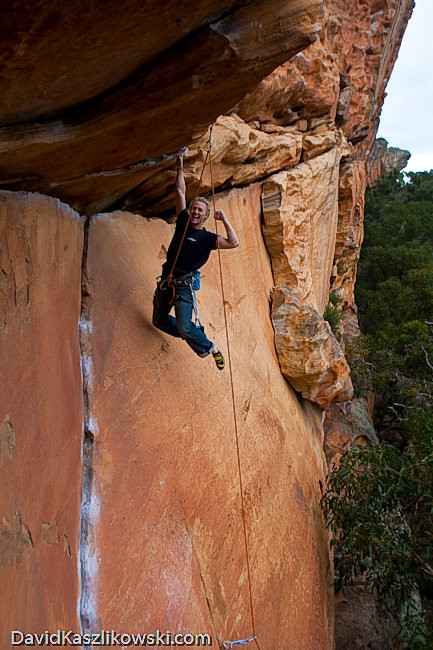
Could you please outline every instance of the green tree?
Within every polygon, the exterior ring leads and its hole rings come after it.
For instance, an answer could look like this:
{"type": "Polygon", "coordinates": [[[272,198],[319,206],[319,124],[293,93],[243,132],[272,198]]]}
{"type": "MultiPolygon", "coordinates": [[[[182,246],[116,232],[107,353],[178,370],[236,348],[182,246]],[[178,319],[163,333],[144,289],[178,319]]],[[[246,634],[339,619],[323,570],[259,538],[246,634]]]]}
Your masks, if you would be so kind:
{"type": "Polygon", "coordinates": [[[396,171],[366,192],[365,235],[355,292],[362,335],[346,350],[356,395],[374,395],[373,420],[381,442],[376,446],[355,446],[344,453],[330,474],[323,502],[327,525],[331,528],[335,557],[337,586],[342,586],[359,576],[372,588],[401,625],[397,640],[401,647],[419,650],[433,647],[432,608],[424,606],[433,600],[433,171],[409,175],[409,183],[396,171]]]}

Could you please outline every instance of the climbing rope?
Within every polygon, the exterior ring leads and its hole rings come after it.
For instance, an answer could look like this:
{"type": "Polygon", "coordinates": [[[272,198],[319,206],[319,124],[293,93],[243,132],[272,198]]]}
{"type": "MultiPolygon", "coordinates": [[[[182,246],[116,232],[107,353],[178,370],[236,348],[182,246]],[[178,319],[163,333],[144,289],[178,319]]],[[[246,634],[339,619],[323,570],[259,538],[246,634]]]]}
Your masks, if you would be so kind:
{"type": "MultiPolygon", "coordinates": [[[[167,284],[167,288],[171,288],[172,292],[172,296],[168,304],[171,305],[173,304],[175,297],[175,288],[173,284],[173,274],[186,234],[190,221],[191,217],[191,213],[189,213],[188,217],[181,240],[180,244],[178,248],[177,252],[170,271],[165,280],[167,284]]],[[[209,140],[206,145],[204,149],[206,152],[206,156],[203,164],[201,173],[192,205],[193,206],[199,194],[201,184],[204,171],[208,160],[210,156],[211,146],[211,140],[212,126],[211,124],[210,136],[209,140]]]]}
{"type": "MultiPolygon", "coordinates": [[[[255,629],[249,555],[243,492],[243,486],[237,418],[233,377],[230,344],[228,330],[228,325],[221,258],[221,252],[218,231],[218,225],[216,217],[216,207],[211,154],[212,146],[212,135],[213,123],[210,127],[209,138],[204,148],[206,154],[194,199],[191,205],[193,206],[198,196],[205,168],[209,159],[214,216],[217,239],[217,246],[221,289],[227,346],[227,353],[232,400],[234,425],[237,456],[238,474],[243,530],[248,583],[250,611],[251,617],[252,631],[253,635],[246,639],[234,641],[222,641],[223,648],[229,649],[255,641],[258,650],[260,649],[255,629]]],[[[175,289],[173,283],[173,274],[188,227],[190,221],[191,215],[189,214],[182,238],[169,274],[166,278],[167,286],[172,288],[173,294],[172,300],[169,304],[173,303],[175,295],[175,289]]]]}
{"type": "Polygon", "coordinates": [[[227,354],[230,380],[232,400],[234,426],[237,456],[239,488],[240,493],[243,530],[249,594],[249,598],[252,630],[253,634],[250,638],[235,642],[225,641],[223,643],[224,648],[229,648],[255,641],[256,647],[260,650],[260,647],[256,637],[253,603],[247,533],[243,493],[243,486],[238,429],[234,387],[229,336],[224,286],[221,257],[221,252],[218,233],[218,223],[216,217],[216,208],[215,193],[213,177],[211,150],[212,146],[210,136],[209,143],[209,157],[210,173],[215,226],[217,237],[217,244],[220,279],[227,347],[227,354]]]}

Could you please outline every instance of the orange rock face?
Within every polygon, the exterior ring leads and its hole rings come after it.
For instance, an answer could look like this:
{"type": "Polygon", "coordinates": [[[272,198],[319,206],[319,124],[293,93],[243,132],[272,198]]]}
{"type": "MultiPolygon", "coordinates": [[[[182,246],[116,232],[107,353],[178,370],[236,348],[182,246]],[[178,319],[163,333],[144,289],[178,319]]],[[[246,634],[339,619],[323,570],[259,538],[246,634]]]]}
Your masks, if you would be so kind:
{"type": "MultiPolygon", "coordinates": [[[[94,43],[85,26],[90,23],[90,34],[97,32],[94,22],[100,17],[101,30],[117,42],[118,6],[106,9],[106,3],[94,2],[91,11],[79,12],[80,22],[75,21],[76,11],[50,2],[44,2],[47,19],[54,12],[50,38],[34,49],[36,61],[28,60],[32,50],[29,46],[17,47],[15,34],[10,34],[11,46],[16,52],[16,65],[24,70],[20,74],[8,73],[12,97],[23,98],[22,85],[27,83],[30,68],[39,88],[38,99],[21,108],[19,124],[8,125],[15,116],[6,113],[0,133],[2,157],[0,180],[11,189],[39,190],[59,197],[87,214],[118,202],[149,175],[156,163],[155,159],[187,145],[194,135],[241,100],[250,89],[274,69],[317,38],[320,0],[279,0],[271,4],[264,0],[257,0],[244,6],[209,0],[198,7],[188,1],[161,9],[161,2],[147,2],[145,11],[128,2],[126,8],[126,25],[133,24],[133,35],[128,37],[128,47],[121,44],[119,60],[112,54],[112,48],[94,43]],[[63,44],[65,27],[68,31],[67,44],[79,30],[79,43],[86,34],[86,46],[82,52],[77,44],[71,51],[63,44]],[[55,74],[68,64],[73,78],[66,81],[55,74]],[[58,54],[58,48],[68,51],[64,63],[58,54]],[[32,110],[37,117],[44,112],[45,120],[32,121],[32,110]],[[92,99],[89,81],[96,69],[92,99]],[[107,87],[112,72],[116,85],[107,87]],[[63,97],[65,84],[69,89],[70,97],[63,97]],[[56,81],[44,95],[52,77],[56,81]],[[66,105],[75,106],[73,110],[63,111],[66,105]],[[51,69],[44,79],[48,61],[51,69]],[[36,63],[44,60],[41,71],[36,63]],[[147,43],[149,27],[153,33],[147,43]],[[107,72],[99,72],[99,65],[107,72]]],[[[38,21],[43,22],[36,11],[25,18],[29,31],[37,37],[43,29],[38,21]]],[[[13,15],[15,24],[19,24],[20,6],[13,15]]],[[[24,96],[30,97],[27,85],[24,96]]]]}
{"type": "Polygon", "coordinates": [[[368,174],[368,184],[374,184],[383,176],[388,174],[395,169],[399,171],[403,170],[406,166],[411,155],[409,151],[400,149],[393,147],[388,147],[387,141],[383,138],[377,138],[374,143],[369,157],[368,174]]]}
{"type": "Polygon", "coordinates": [[[3,16],[1,34],[4,47],[1,54],[3,80],[8,86],[8,92],[2,105],[0,120],[2,124],[11,124],[54,115],[64,110],[88,102],[102,93],[110,92],[117,84],[134,75],[138,70],[197,29],[202,29],[210,22],[210,18],[236,11],[240,4],[238,0],[206,0],[194,5],[181,0],[175,4],[150,2],[141,5],[134,0],[123,0],[121,21],[117,6],[104,2],[77,2],[56,4],[45,0],[34,0],[31,12],[27,11],[19,1],[11,0],[3,16]]]}
{"type": "MultiPolygon", "coordinates": [[[[356,277],[356,270],[364,234],[363,222],[364,210],[364,198],[366,186],[366,163],[361,160],[349,160],[341,165],[340,170],[338,205],[338,217],[337,232],[335,241],[334,264],[332,275],[331,290],[336,292],[341,301],[342,308],[344,313],[352,313],[356,319],[356,309],[354,297],[354,289],[356,277]]],[[[344,330],[349,332],[349,323],[346,323],[344,330]]]]}
{"type": "Polygon", "coordinates": [[[364,155],[368,150],[377,129],[377,121],[385,96],[384,91],[395,62],[402,37],[414,5],[413,0],[354,0],[327,0],[326,4],[329,12],[328,24],[335,24],[331,34],[335,32],[329,40],[332,51],[336,54],[341,78],[341,90],[350,88],[350,101],[343,129],[348,140],[358,141],[363,137],[367,137],[367,147],[360,147],[364,155]]]}
{"type": "Polygon", "coordinates": [[[337,226],[338,200],[338,173],[341,147],[334,147],[330,151],[286,172],[281,172],[263,183],[262,198],[264,223],[263,230],[266,243],[271,258],[275,283],[290,286],[299,293],[304,303],[313,307],[322,314],[328,301],[329,285],[333,263],[335,235],[337,226]]]}
{"type": "MultiPolygon", "coordinates": [[[[212,176],[214,187],[245,185],[280,169],[293,166],[300,162],[302,151],[302,134],[298,131],[278,127],[270,132],[263,131],[256,123],[247,123],[234,113],[229,116],[220,116],[213,125],[212,134],[212,176]]],[[[171,162],[170,169],[156,170],[127,197],[124,205],[130,209],[137,210],[145,216],[153,216],[168,212],[173,212],[173,198],[175,179],[175,171],[171,162]]],[[[185,177],[187,185],[187,198],[192,199],[195,195],[198,183],[201,177],[200,194],[209,192],[212,186],[211,182],[210,165],[206,165],[202,174],[203,166],[206,156],[205,148],[209,139],[210,131],[206,131],[193,142],[184,158],[185,177]]]]}
{"type": "MultiPolygon", "coordinates": [[[[94,436],[92,499],[98,504],[89,530],[97,571],[87,577],[93,610],[89,612],[89,624],[134,630],[159,628],[210,633],[215,641],[250,637],[251,628],[229,376],[216,370],[212,358],[200,359],[181,340],[171,338],[151,326],[151,303],[156,279],[173,227],[123,212],[97,216],[90,225],[87,272],[92,330],[87,342],[93,368],[89,393],[90,419],[94,436]]],[[[298,399],[282,377],[275,353],[269,311],[269,293],[273,284],[269,263],[260,233],[260,185],[219,197],[217,206],[230,214],[241,240],[240,248],[222,254],[233,369],[256,626],[262,648],[332,648],[328,580],[327,538],[321,516],[319,480],[324,480],[320,433],[320,409],[298,399]]],[[[211,338],[226,352],[216,252],[204,270],[203,289],[198,293],[200,317],[211,338]]]]}
{"type": "MultiPolygon", "coordinates": [[[[342,351],[322,317],[331,288],[342,298],[345,342],[357,334],[353,290],[361,241],[367,164],[388,79],[413,0],[292,0],[237,2],[122,3],[122,12],[111,3],[59,3],[37,0],[31,13],[12,0],[1,24],[3,45],[0,181],[9,189],[37,190],[62,198],[87,215],[116,206],[129,210],[92,217],[83,250],[83,224],[72,209],[42,195],[0,193],[0,310],[1,375],[0,449],[2,524],[2,648],[9,645],[9,628],[93,630],[102,627],[128,632],[162,630],[210,633],[215,643],[252,635],[228,371],[218,372],[210,359],[198,359],[182,341],[169,338],[151,326],[152,294],[173,228],[164,221],[139,217],[173,217],[174,151],[188,144],[185,169],[189,198],[194,194],[202,165],[209,124],[214,121],[212,154],[218,206],[231,216],[242,246],[222,254],[225,281],[256,628],[262,650],[330,650],[334,647],[332,569],[319,501],[326,473],[321,407],[351,396],[350,379],[342,351]],[[283,298],[297,290],[295,310],[273,308],[278,355],[270,315],[271,292],[278,284],[283,298]],[[281,374],[280,367],[307,400],[295,393],[281,374]],[[82,287],[79,335],[80,278],[82,287]]],[[[356,417],[370,434],[367,412],[354,401],[326,408],[327,451],[331,455],[357,438],[356,417]]],[[[226,352],[216,256],[212,254],[199,295],[200,316],[210,337],[226,352]]],[[[202,192],[210,191],[210,175],[205,170],[202,192]]]]}
{"type": "Polygon", "coordinates": [[[331,52],[324,42],[322,30],[319,40],[278,68],[262,81],[235,109],[241,117],[247,121],[254,120],[279,124],[289,124],[294,122],[299,118],[307,119],[328,113],[334,119],[339,93],[340,81],[336,55],[331,52]]]}
{"type": "Polygon", "coordinates": [[[78,630],[77,601],[79,592],[78,555],[81,485],[81,457],[83,404],[78,337],[83,229],[83,223],[75,212],[55,199],[41,196],[0,192],[0,199],[0,397],[0,464],[2,479],[0,494],[1,529],[0,551],[2,595],[0,606],[0,648],[10,648],[10,629],[40,633],[61,628],[78,630]]]}
{"type": "Polygon", "coordinates": [[[273,290],[272,319],[275,331],[275,343],[282,372],[292,386],[306,398],[323,406],[352,399],[353,391],[352,384],[349,376],[350,372],[342,351],[329,325],[316,310],[305,305],[298,294],[286,286],[280,285],[273,290]]]}

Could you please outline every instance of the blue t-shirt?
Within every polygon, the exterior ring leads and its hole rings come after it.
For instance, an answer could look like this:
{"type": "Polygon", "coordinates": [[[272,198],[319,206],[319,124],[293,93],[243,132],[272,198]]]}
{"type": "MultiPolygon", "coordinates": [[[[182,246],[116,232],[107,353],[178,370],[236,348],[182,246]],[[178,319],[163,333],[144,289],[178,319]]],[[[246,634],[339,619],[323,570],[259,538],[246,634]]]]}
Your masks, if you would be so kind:
{"type": "MultiPolygon", "coordinates": [[[[205,228],[199,229],[188,227],[172,277],[176,278],[192,271],[196,271],[206,263],[212,250],[216,249],[217,239],[216,234],[206,230],[205,228]]],[[[167,254],[167,259],[162,268],[162,273],[163,277],[167,276],[171,269],[182,238],[189,215],[188,211],[185,209],[178,214],[175,232],[169,246],[167,254]]]]}

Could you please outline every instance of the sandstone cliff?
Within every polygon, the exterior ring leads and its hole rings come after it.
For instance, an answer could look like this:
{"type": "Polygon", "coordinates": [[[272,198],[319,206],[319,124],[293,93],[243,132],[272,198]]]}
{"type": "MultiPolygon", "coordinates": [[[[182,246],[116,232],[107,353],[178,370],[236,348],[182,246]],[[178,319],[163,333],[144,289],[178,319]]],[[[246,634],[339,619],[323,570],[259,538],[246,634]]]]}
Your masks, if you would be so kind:
{"type": "MultiPolygon", "coordinates": [[[[2,645],[12,628],[36,632],[61,628],[88,631],[102,627],[127,632],[152,632],[155,628],[212,634],[214,642],[248,637],[252,634],[228,374],[218,374],[209,359],[196,359],[182,341],[170,339],[151,326],[151,295],[173,228],[166,220],[173,216],[174,152],[187,145],[185,165],[189,196],[196,189],[211,121],[217,206],[229,214],[242,242],[239,249],[223,253],[229,331],[233,349],[233,366],[256,629],[262,650],[334,648],[332,564],[319,503],[326,476],[321,406],[351,397],[350,381],[342,350],[322,318],[331,288],[341,297],[345,324],[343,343],[357,331],[353,289],[362,236],[363,201],[369,152],[373,142],[385,88],[413,4],[412,0],[285,0],[244,4],[219,0],[171,4],[126,2],[119,6],[102,2],[61,5],[41,0],[29,12],[13,1],[4,23],[3,83],[9,87],[0,117],[2,144],[0,222],[0,329],[2,374],[0,460],[4,485],[0,498],[3,518],[0,553],[4,583],[2,645]],[[286,345],[291,331],[298,336],[297,351],[286,345]],[[283,321],[279,311],[283,294],[287,299],[283,321]],[[270,316],[272,299],[276,340],[270,316]],[[298,365],[287,370],[296,355],[298,365]]],[[[224,334],[216,258],[209,261],[199,298],[200,317],[207,331],[223,346],[224,334]]],[[[343,408],[332,405],[326,414],[329,422],[343,408]]],[[[209,170],[205,170],[204,191],[210,190],[209,170]]]]}
{"type": "Polygon", "coordinates": [[[383,138],[378,138],[375,141],[369,156],[368,183],[373,184],[383,176],[388,174],[395,169],[402,171],[406,166],[411,156],[409,151],[393,147],[388,147],[388,142],[383,138]]]}

